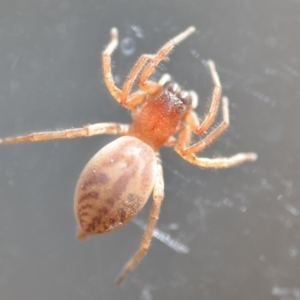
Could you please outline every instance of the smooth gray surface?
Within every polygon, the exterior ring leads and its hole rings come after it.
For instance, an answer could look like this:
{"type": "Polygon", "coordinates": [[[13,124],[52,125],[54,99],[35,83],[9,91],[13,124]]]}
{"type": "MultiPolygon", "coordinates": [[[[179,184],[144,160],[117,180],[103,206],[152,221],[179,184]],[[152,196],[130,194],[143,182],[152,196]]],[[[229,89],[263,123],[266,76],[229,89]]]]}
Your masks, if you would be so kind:
{"type": "MultiPolygon", "coordinates": [[[[203,116],[211,90],[211,82],[203,61],[210,58],[215,60],[224,88],[224,92],[230,99],[231,127],[203,156],[229,155],[241,151],[257,151],[260,160],[233,169],[216,171],[199,169],[182,160],[171,150],[163,149],[162,154],[167,192],[157,227],[190,249],[188,254],[179,253],[154,238],[148,254],[122,286],[116,286],[114,280],[124,264],[138,247],[142,232],[135,223],[108,235],[94,237],[82,243],[75,239],[75,223],[73,215],[73,192],[79,173],[92,155],[113,138],[107,136],[73,140],[0,147],[0,298],[5,300],[60,299],[114,299],[171,300],[188,299],[239,300],[300,299],[300,207],[299,198],[300,58],[300,2],[295,0],[237,1],[175,1],[171,0],[137,1],[70,0],[66,1],[2,0],[0,6],[0,137],[50,129],[78,127],[88,123],[113,121],[130,122],[129,113],[117,105],[107,91],[101,78],[99,54],[109,40],[109,29],[114,26],[119,27],[122,46],[114,55],[116,79],[122,82],[130,68],[140,54],[154,52],[167,40],[190,25],[195,25],[199,31],[175,49],[169,63],[164,63],[154,78],[167,71],[188,89],[196,89],[200,97],[199,114],[203,116]]],[[[147,218],[149,204],[138,218],[144,222],[147,218]]]]}

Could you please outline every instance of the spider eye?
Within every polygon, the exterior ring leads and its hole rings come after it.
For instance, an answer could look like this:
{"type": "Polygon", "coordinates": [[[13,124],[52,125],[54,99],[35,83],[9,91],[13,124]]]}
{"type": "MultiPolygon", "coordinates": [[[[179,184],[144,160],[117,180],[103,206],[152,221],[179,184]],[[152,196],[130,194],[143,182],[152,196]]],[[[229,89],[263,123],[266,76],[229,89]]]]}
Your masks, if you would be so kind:
{"type": "Polygon", "coordinates": [[[191,102],[191,98],[190,93],[189,93],[186,91],[182,91],[178,96],[178,97],[185,105],[191,102]]]}
{"type": "Polygon", "coordinates": [[[172,83],[168,85],[166,89],[167,91],[171,93],[176,95],[180,92],[180,88],[178,84],[176,83],[172,83]]]}
{"type": "Polygon", "coordinates": [[[173,82],[166,87],[166,91],[177,97],[184,105],[191,103],[192,98],[189,92],[185,91],[182,91],[180,87],[177,83],[173,82]]]}

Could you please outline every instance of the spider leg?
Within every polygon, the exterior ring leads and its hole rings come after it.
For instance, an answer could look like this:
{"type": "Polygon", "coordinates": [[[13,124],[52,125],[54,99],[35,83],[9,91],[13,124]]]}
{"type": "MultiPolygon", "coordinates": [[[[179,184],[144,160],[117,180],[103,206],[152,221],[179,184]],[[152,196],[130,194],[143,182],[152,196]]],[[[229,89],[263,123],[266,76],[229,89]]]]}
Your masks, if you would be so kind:
{"type": "Polygon", "coordinates": [[[157,93],[159,89],[160,86],[156,83],[147,80],[161,61],[166,57],[175,46],[185,39],[190,35],[196,31],[195,27],[191,26],[184,31],[173,38],[162,47],[155,55],[153,59],[149,62],[148,63],[143,70],[139,79],[138,84],[141,89],[147,93],[152,94],[157,93]]]}
{"type": "Polygon", "coordinates": [[[137,76],[145,65],[148,60],[153,58],[154,56],[155,55],[148,54],[144,54],[142,55],[141,55],[128,75],[123,85],[121,93],[121,100],[120,104],[128,108],[132,108],[134,107],[141,102],[142,102],[145,97],[145,92],[138,91],[130,95],[131,90],[135,80],[137,76]]]}
{"type": "MultiPolygon", "coordinates": [[[[189,146],[191,137],[191,129],[187,126],[183,127],[179,135],[178,141],[175,147],[176,152],[184,159],[193,164],[203,168],[226,168],[234,166],[242,163],[248,161],[254,161],[258,158],[256,153],[239,153],[233,156],[229,157],[213,158],[213,159],[197,157],[194,153],[198,152],[203,150],[217,138],[228,127],[229,123],[228,98],[222,97],[223,107],[223,122],[202,140],[198,142],[191,146],[189,146]]],[[[189,119],[188,117],[187,121],[191,128],[197,126],[191,122],[196,120],[196,114],[192,114],[194,115],[189,119]]]]}
{"type": "Polygon", "coordinates": [[[216,117],[218,110],[222,89],[218,74],[216,70],[215,65],[213,61],[209,60],[207,62],[210,72],[214,86],[211,103],[208,112],[205,117],[201,124],[200,124],[195,128],[193,128],[193,132],[196,134],[200,135],[204,133],[211,125],[214,121],[216,117]]]}
{"type": "Polygon", "coordinates": [[[54,131],[48,131],[32,133],[27,135],[21,136],[11,137],[0,139],[0,144],[12,144],[26,142],[35,142],[51,140],[58,139],[67,139],[83,137],[87,137],[95,135],[106,134],[118,134],[123,135],[127,133],[129,129],[129,125],[125,124],[111,123],[96,123],[98,124],[87,125],[81,128],[76,128],[54,131]]]}
{"type": "Polygon", "coordinates": [[[128,274],[132,270],[145,254],[149,248],[155,226],[160,212],[162,201],[164,197],[164,185],[163,172],[162,167],[160,161],[157,164],[157,177],[154,185],[153,194],[153,201],[148,222],[147,227],[143,236],[139,249],[124,267],[119,276],[117,280],[117,284],[121,283],[128,274]]]}
{"type": "MultiPolygon", "coordinates": [[[[144,54],[139,57],[139,58],[130,72],[127,77],[123,85],[121,97],[121,105],[129,109],[133,109],[134,108],[145,100],[146,93],[143,91],[137,91],[132,94],[130,94],[132,87],[137,76],[141,71],[145,65],[147,61],[154,58],[154,55],[148,54],[144,54]]],[[[163,85],[167,82],[171,80],[171,76],[168,74],[164,74],[158,83],[152,82],[151,80],[151,84],[157,86],[157,92],[159,93],[161,90],[163,85]]]]}
{"type": "MultiPolygon", "coordinates": [[[[186,144],[187,140],[187,138],[181,138],[184,142],[181,143],[180,151],[182,155],[188,155],[194,153],[199,152],[203,150],[222,134],[228,127],[229,125],[229,117],[228,98],[224,97],[222,99],[222,107],[223,121],[210,133],[203,139],[199,141],[192,145],[186,144]]],[[[199,124],[199,121],[196,114],[192,111],[189,111],[186,117],[186,121],[189,126],[194,133],[199,124]]]]}
{"type": "MultiPolygon", "coordinates": [[[[130,95],[131,90],[135,80],[137,76],[141,71],[145,65],[148,60],[153,59],[156,55],[146,54],[142,54],[139,58],[130,72],[127,77],[123,85],[121,97],[121,105],[122,105],[130,109],[132,109],[137,105],[144,101],[146,93],[142,91],[137,91],[130,95]]],[[[151,85],[157,87],[157,93],[160,92],[164,84],[172,80],[171,76],[168,74],[164,74],[161,78],[158,83],[153,82],[149,81],[151,85]]]]}
{"type": "MultiPolygon", "coordinates": [[[[126,107],[132,109],[134,109],[136,106],[137,105],[141,103],[145,100],[145,95],[146,97],[147,93],[143,91],[138,91],[130,95],[126,102],[126,107]]],[[[159,93],[162,89],[165,83],[169,82],[172,79],[170,75],[168,74],[164,74],[161,78],[158,83],[152,82],[151,80],[151,85],[153,86],[157,86],[157,93],[159,93]]],[[[133,81],[132,83],[130,88],[132,87],[133,81]]],[[[129,74],[128,79],[130,76],[129,74]]],[[[123,93],[122,96],[123,98],[123,93]]]]}
{"type": "Polygon", "coordinates": [[[256,153],[238,153],[230,157],[208,158],[198,157],[194,154],[192,154],[184,156],[181,155],[183,159],[184,159],[190,163],[200,167],[203,168],[229,168],[240,164],[249,161],[254,161],[258,158],[256,153]]]}
{"type": "Polygon", "coordinates": [[[111,38],[111,40],[104,50],[102,54],[102,58],[103,72],[104,80],[107,87],[112,96],[120,103],[121,99],[121,91],[115,84],[114,79],[112,74],[111,61],[111,56],[113,52],[114,52],[118,45],[118,32],[117,28],[112,28],[110,32],[111,38]]]}
{"type": "MultiPolygon", "coordinates": [[[[227,168],[238,165],[245,162],[250,161],[254,161],[258,158],[256,153],[239,153],[234,155],[230,157],[208,158],[198,157],[193,153],[187,155],[183,155],[177,148],[179,146],[175,147],[176,152],[184,159],[190,163],[202,168],[227,168]]],[[[187,144],[189,143],[190,133],[190,129],[186,128],[182,137],[181,135],[181,141],[179,139],[178,144],[181,142],[187,144]]]]}
{"type": "Polygon", "coordinates": [[[112,96],[123,106],[129,109],[131,109],[145,100],[145,92],[138,91],[129,96],[131,90],[134,82],[137,76],[141,71],[145,64],[149,59],[153,59],[154,55],[146,54],[142,55],[138,60],[127,77],[123,85],[122,90],[118,88],[115,84],[112,72],[111,61],[111,56],[117,47],[118,45],[118,28],[112,28],[110,32],[111,36],[111,40],[104,50],[102,54],[102,58],[103,72],[104,80],[107,87],[112,96]]]}

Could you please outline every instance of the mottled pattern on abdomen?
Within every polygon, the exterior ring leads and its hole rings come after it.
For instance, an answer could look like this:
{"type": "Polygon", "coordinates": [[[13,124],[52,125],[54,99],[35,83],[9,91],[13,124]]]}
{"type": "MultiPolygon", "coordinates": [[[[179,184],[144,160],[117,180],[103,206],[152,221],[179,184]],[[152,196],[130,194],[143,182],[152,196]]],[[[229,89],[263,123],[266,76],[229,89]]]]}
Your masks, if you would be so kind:
{"type": "Polygon", "coordinates": [[[128,222],[142,209],[149,197],[153,188],[155,178],[156,158],[152,148],[134,137],[124,136],[114,141],[103,148],[90,160],[80,175],[75,192],[74,203],[75,214],[79,225],[78,237],[82,239],[88,235],[107,232],[114,230],[122,226],[128,222]]]}

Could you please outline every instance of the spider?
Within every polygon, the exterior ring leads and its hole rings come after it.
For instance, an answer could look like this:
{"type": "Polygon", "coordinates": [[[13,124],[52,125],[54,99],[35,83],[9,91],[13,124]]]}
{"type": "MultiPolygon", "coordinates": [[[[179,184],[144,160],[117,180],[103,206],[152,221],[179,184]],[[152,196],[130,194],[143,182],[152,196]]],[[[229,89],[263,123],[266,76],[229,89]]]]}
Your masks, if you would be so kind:
{"type": "Polygon", "coordinates": [[[197,92],[181,90],[180,86],[174,82],[169,74],[165,74],[157,83],[148,79],[161,61],[165,59],[174,47],[197,30],[192,26],[170,40],[155,54],[144,54],[140,56],[130,72],[121,89],[115,85],[111,68],[111,57],[118,45],[118,31],[115,27],[110,30],[111,40],[102,53],[103,73],[105,83],[109,91],[119,104],[131,111],[133,121],[131,125],[114,123],[99,123],[77,128],[56,131],[38,132],[27,135],[1,139],[0,144],[9,144],[25,142],[34,142],[58,139],[85,137],[103,134],[113,134],[122,136],[105,146],[92,157],[83,170],[77,183],[74,198],[74,210],[78,225],[77,238],[82,240],[90,235],[110,232],[128,223],[143,207],[152,193],[153,201],[148,222],[139,249],[124,267],[119,276],[117,282],[121,282],[142,258],[148,250],[164,196],[164,183],[162,167],[158,151],[161,146],[171,147],[184,159],[190,163],[202,168],[228,168],[247,161],[255,161],[258,156],[254,153],[239,153],[231,157],[209,158],[197,157],[196,153],[202,151],[224,132],[229,124],[229,114],[228,101],[226,97],[221,98],[222,87],[213,60],[206,61],[214,85],[211,102],[208,111],[203,120],[199,120],[197,115],[194,111],[198,104],[197,92]],[[191,137],[192,133],[199,136],[207,132],[217,116],[220,99],[222,103],[222,111],[223,121],[214,129],[203,138],[191,145],[191,137]],[[140,90],[131,93],[133,85],[136,80],[140,90]]]}

